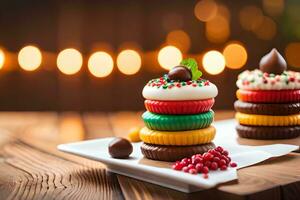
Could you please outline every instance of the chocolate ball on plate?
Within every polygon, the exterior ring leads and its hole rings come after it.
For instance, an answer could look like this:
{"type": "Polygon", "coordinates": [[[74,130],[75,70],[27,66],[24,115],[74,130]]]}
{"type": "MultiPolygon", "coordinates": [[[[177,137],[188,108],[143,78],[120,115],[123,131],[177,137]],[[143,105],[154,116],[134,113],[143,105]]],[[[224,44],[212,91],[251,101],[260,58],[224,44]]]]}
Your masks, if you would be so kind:
{"type": "Polygon", "coordinates": [[[123,138],[117,137],[110,142],[108,147],[109,153],[113,158],[128,158],[131,153],[132,153],[133,149],[132,145],[128,140],[123,138]]]}

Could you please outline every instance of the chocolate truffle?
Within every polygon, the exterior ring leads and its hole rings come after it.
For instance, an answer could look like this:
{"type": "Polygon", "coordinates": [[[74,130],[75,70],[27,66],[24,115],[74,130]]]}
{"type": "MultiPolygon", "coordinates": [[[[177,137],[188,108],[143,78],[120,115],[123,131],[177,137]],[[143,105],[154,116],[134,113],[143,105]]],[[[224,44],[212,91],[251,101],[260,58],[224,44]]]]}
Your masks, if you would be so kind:
{"type": "Polygon", "coordinates": [[[175,67],[174,67],[170,70],[168,74],[168,78],[171,80],[180,81],[187,81],[192,79],[192,75],[190,70],[187,67],[183,66],[177,66],[175,67]]]}
{"type": "Polygon", "coordinates": [[[261,71],[263,72],[275,74],[281,74],[287,69],[287,65],[285,60],[275,48],[273,48],[270,53],[269,53],[262,57],[262,58],[259,65],[261,71]]]}
{"type": "Polygon", "coordinates": [[[128,140],[123,138],[117,137],[109,143],[109,148],[108,146],[109,154],[114,158],[128,158],[131,153],[132,153],[133,149],[132,145],[128,140]]]}

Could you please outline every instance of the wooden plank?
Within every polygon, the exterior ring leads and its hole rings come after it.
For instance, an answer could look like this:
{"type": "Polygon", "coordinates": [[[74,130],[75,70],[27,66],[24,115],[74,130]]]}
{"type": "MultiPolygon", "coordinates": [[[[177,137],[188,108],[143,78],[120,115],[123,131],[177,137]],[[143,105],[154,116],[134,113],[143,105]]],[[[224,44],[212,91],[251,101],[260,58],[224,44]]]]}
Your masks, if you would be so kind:
{"type": "Polygon", "coordinates": [[[252,195],[254,199],[263,199],[267,197],[270,199],[280,199],[283,194],[287,195],[296,199],[300,197],[300,193],[296,194],[294,189],[299,188],[300,184],[300,168],[298,167],[300,163],[300,155],[295,153],[289,155],[274,159],[269,160],[251,167],[246,168],[238,170],[238,184],[225,184],[218,187],[218,189],[227,193],[234,194],[238,196],[252,197],[252,195]]]}
{"type": "MultiPolygon", "coordinates": [[[[62,141],[72,141],[82,139],[83,131],[83,127],[80,115],[72,113],[68,113],[57,117],[57,120],[46,120],[36,119],[36,121],[43,122],[32,126],[24,127],[19,131],[6,137],[0,136],[1,152],[0,173],[6,171],[6,175],[0,175],[0,192],[1,199],[75,199],[124,199],[119,186],[118,181],[115,175],[107,172],[101,163],[92,161],[61,153],[56,150],[56,144],[62,141]]],[[[26,120],[26,113],[19,119],[26,120]]],[[[37,118],[43,118],[37,114],[37,118]]]]}

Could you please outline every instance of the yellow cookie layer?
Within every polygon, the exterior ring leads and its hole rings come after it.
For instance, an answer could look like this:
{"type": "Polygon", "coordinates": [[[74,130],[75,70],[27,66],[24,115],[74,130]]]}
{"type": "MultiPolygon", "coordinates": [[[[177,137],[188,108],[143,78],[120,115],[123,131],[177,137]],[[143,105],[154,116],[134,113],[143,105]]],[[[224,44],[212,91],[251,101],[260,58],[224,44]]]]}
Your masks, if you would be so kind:
{"type": "Polygon", "coordinates": [[[215,135],[216,130],[213,126],[209,126],[209,127],[202,129],[193,130],[187,131],[177,131],[173,132],[165,131],[159,131],[151,130],[146,127],[142,128],[140,132],[140,137],[143,142],[151,144],[164,145],[176,145],[178,146],[193,145],[209,143],[212,141],[215,135]]]}
{"type": "Polygon", "coordinates": [[[300,114],[283,116],[260,115],[250,114],[246,114],[238,112],[237,112],[235,116],[239,123],[243,125],[247,125],[266,126],[283,126],[300,125],[300,114]]]}

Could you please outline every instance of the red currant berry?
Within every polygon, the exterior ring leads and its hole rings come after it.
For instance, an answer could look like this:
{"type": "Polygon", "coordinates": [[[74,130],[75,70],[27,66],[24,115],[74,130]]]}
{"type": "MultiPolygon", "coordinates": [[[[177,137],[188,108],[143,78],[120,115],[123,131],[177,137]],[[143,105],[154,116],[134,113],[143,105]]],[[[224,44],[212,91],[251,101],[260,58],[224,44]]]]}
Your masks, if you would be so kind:
{"type": "Polygon", "coordinates": [[[229,154],[227,150],[223,150],[222,153],[223,155],[228,156],[228,154],[229,154]]]}
{"type": "Polygon", "coordinates": [[[202,170],[204,165],[202,163],[198,163],[198,165],[197,163],[195,167],[199,174],[202,170]]]}
{"type": "Polygon", "coordinates": [[[188,158],[183,158],[181,161],[181,162],[188,163],[188,158]]]}
{"type": "Polygon", "coordinates": [[[208,174],[203,174],[203,178],[206,179],[209,177],[208,174]]]}
{"type": "Polygon", "coordinates": [[[214,156],[217,157],[221,157],[222,155],[220,152],[216,151],[215,152],[214,156]]]}
{"type": "Polygon", "coordinates": [[[189,164],[188,167],[190,169],[194,169],[196,167],[192,164],[189,164]]]}
{"type": "Polygon", "coordinates": [[[211,149],[207,152],[213,154],[213,156],[216,151],[213,149],[211,149]]]}
{"type": "Polygon", "coordinates": [[[189,172],[191,174],[197,174],[197,170],[195,169],[189,169],[188,173],[189,172]]]}
{"type": "Polygon", "coordinates": [[[227,168],[227,166],[225,165],[223,165],[219,168],[222,170],[226,170],[227,168]]]}
{"type": "Polygon", "coordinates": [[[184,166],[180,163],[172,165],[172,168],[175,170],[181,170],[184,166]]]}
{"type": "Polygon", "coordinates": [[[185,161],[181,161],[180,163],[184,166],[187,166],[189,164],[185,161]]]}
{"type": "Polygon", "coordinates": [[[231,157],[227,156],[228,160],[231,161],[231,157]]]}
{"type": "Polygon", "coordinates": [[[237,163],[233,162],[229,164],[231,165],[230,166],[234,168],[235,167],[237,167],[237,163]]]}
{"type": "Polygon", "coordinates": [[[223,150],[224,149],[220,146],[219,146],[215,148],[215,150],[221,153],[223,150]]]}
{"type": "Polygon", "coordinates": [[[217,162],[212,162],[210,166],[210,169],[213,170],[217,170],[218,169],[218,165],[217,162]]]}
{"type": "Polygon", "coordinates": [[[205,166],[210,167],[211,163],[211,161],[206,161],[204,164],[205,166]]]}
{"type": "Polygon", "coordinates": [[[209,173],[209,168],[205,166],[202,168],[202,173],[206,174],[209,173]]]}
{"type": "Polygon", "coordinates": [[[225,160],[226,164],[229,164],[230,160],[229,162],[229,159],[225,156],[221,158],[224,160],[225,160]]]}
{"type": "Polygon", "coordinates": [[[192,164],[194,164],[194,165],[198,163],[202,163],[203,161],[203,159],[198,157],[197,157],[193,159],[192,160],[192,164]]]}
{"type": "Polygon", "coordinates": [[[203,155],[203,159],[207,161],[212,159],[212,158],[215,156],[210,153],[204,153],[203,155]]]}
{"type": "Polygon", "coordinates": [[[219,157],[215,157],[211,160],[218,163],[220,160],[220,158],[219,157]]]}
{"type": "Polygon", "coordinates": [[[184,172],[188,172],[189,170],[190,169],[186,166],[182,168],[183,173],[184,172]]]}
{"type": "Polygon", "coordinates": [[[227,163],[226,162],[224,159],[221,159],[218,164],[220,165],[218,166],[222,166],[225,165],[225,167],[227,163]]]}

